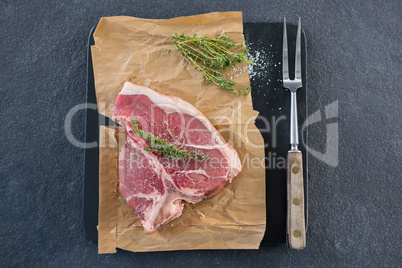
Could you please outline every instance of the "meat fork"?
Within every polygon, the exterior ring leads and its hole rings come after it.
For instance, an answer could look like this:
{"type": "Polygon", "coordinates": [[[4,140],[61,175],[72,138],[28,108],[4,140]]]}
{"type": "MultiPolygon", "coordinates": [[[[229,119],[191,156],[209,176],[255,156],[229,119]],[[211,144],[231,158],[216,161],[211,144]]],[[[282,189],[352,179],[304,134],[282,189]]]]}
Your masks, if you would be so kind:
{"type": "Polygon", "coordinates": [[[306,243],[305,224],[304,201],[303,174],[302,154],[298,147],[299,142],[298,137],[297,106],[296,91],[302,87],[301,66],[301,21],[299,17],[296,42],[295,63],[295,77],[292,81],[289,77],[288,54],[287,32],[286,25],[286,18],[284,18],[283,39],[283,51],[282,66],[283,86],[285,89],[289,89],[291,97],[290,130],[290,142],[291,148],[287,155],[287,239],[289,248],[300,250],[305,248],[306,243]]]}

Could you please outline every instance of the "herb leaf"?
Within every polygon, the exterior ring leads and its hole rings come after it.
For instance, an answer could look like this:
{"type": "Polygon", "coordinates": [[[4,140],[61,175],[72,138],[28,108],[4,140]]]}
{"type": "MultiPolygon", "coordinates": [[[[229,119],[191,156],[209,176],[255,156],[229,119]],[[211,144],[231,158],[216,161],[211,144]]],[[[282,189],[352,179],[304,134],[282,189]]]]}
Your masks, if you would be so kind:
{"type": "Polygon", "coordinates": [[[181,149],[175,145],[162,139],[157,137],[150,133],[144,131],[138,128],[138,124],[136,119],[132,118],[132,126],[134,127],[134,131],[140,135],[143,138],[151,141],[151,147],[145,147],[144,149],[151,152],[156,154],[160,154],[165,156],[169,159],[176,160],[186,160],[190,159],[197,160],[197,159],[204,160],[210,157],[198,150],[190,151],[185,149],[181,149]]]}
{"type": "MultiPolygon", "coordinates": [[[[202,72],[207,83],[212,83],[227,90],[232,92],[235,91],[233,87],[237,83],[223,79],[221,70],[226,70],[227,68],[235,66],[236,63],[244,62],[248,64],[253,64],[252,60],[247,58],[248,48],[243,42],[239,43],[232,42],[230,38],[226,34],[217,36],[219,37],[200,36],[196,35],[190,36],[175,33],[172,37],[172,41],[175,45],[178,51],[191,62],[195,67],[195,69],[202,72]],[[235,53],[229,49],[236,46],[244,46],[244,53],[235,53]]],[[[237,95],[246,95],[251,91],[251,87],[249,87],[245,90],[241,91],[242,90],[237,91],[237,95]]]]}

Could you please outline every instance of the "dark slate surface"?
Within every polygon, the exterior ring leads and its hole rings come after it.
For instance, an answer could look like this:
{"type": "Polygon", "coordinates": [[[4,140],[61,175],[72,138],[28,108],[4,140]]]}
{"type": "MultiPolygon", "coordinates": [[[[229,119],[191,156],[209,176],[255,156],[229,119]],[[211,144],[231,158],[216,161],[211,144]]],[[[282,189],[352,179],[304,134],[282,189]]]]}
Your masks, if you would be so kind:
{"type": "MultiPolygon", "coordinates": [[[[134,1],[26,1],[0,0],[0,106],[2,146],[0,156],[0,267],[35,266],[140,266],[188,265],[193,266],[217,265],[228,266],[359,266],[364,267],[397,266],[401,261],[401,175],[401,98],[399,77],[401,66],[401,15],[402,5],[400,1],[347,1],[334,3],[327,1],[253,1],[249,3],[234,0],[228,1],[134,1]],[[308,42],[308,62],[309,108],[312,113],[338,100],[339,113],[337,118],[329,119],[329,123],[339,123],[339,166],[333,167],[310,155],[309,208],[309,227],[307,248],[300,252],[292,251],[283,246],[265,247],[255,251],[192,251],[149,253],[132,253],[119,250],[115,255],[97,255],[97,245],[86,238],[82,222],[82,206],[83,150],[72,145],[65,136],[64,122],[67,114],[75,106],[85,102],[86,41],[89,30],[102,16],[127,15],[148,18],[169,18],[178,16],[228,10],[242,10],[246,22],[280,21],[285,16],[293,22],[301,15],[308,42]]],[[[311,147],[325,152],[326,136],[325,120],[310,127],[311,147]]],[[[81,110],[73,118],[73,133],[78,140],[83,140],[84,114],[81,110]]]]}

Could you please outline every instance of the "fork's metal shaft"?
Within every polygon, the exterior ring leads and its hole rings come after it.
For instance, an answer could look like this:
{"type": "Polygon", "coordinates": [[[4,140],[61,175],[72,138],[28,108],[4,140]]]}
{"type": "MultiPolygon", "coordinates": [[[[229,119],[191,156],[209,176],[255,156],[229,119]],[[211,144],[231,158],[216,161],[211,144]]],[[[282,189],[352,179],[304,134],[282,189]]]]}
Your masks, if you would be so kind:
{"type": "Polygon", "coordinates": [[[298,138],[298,123],[297,116],[298,118],[297,111],[297,103],[296,92],[291,92],[291,105],[290,124],[290,134],[291,151],[299,151],[298,148],[299,141],[298,138]]]}

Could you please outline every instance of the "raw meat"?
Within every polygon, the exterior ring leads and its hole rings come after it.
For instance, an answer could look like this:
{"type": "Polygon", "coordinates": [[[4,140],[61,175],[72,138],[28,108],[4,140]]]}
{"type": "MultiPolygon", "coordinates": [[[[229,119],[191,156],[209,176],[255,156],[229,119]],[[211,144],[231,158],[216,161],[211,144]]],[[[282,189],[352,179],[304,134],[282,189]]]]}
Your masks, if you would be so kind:
{"type": "Polygon", "coordinates": [[[116,100],[113,112],[113,118],[119,121],[125,128],[127,135],[127,139],[119,155],[119,166],[120,192],[134,210],[141,221],[145,231],[150,232],[159,229],[168,222],[178,217],[182,214],[183,207],[182,200],[192,203],[196,203],[208,197],[215,195],[241,171],[240,160],[236,151],[222,137],[202,113],[193,106],[179,98],[164,95],[145,87],[139,86],[126,82],[116,100]],[[150,146],[150,141],[144,139],[135,132],[132,125],[133,117],[137,120],[139,128],[179,147],[190,151],[197,150],[210,156],[205,160],[172,160],[160,154],[151,153],[143,148],[150,146]]]}

